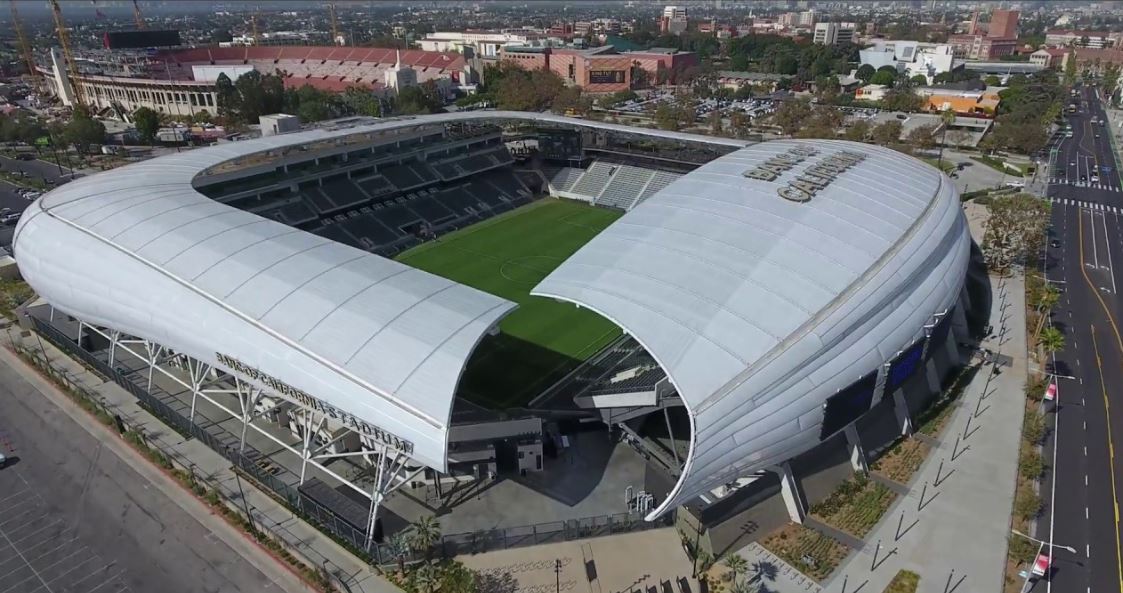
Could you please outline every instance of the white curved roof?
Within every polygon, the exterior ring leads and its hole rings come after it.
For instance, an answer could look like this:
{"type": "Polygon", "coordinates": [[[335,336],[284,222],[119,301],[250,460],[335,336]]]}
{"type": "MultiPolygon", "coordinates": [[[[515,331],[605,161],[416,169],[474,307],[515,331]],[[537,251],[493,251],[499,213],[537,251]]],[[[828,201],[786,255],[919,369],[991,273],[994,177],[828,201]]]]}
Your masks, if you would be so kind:
{"type": "Polygon", "coordinates": [[[824,399],[880,365],[918,337],[931,316],[954,304],[963,282],[970,240],[954,189],[936,169],[891,149],[838,141],[773,141],[747,147],[718,159],[681,178],[630,211],[578,251],[539,284],[532,293],[574,302],[600,313],[632,334],[661,364],[684,400],[693,424],[693,440],[684,471],[673,494],[654,514],[660,513],[737,477],[789,458],[817,443],[824,399]],[[777,193],[805,171],[842,151],[864,155],[865,159],[842,174],[807,202],[793,202],[777,193]],[[807,147],[819,152],[770,181],[747,178],[744,173],[780,154],[807,147]]]}
{"type": "MultiPolygon", "coordinates": [[[[502,119],[589,125],[583,121],[546,114],[477,111],[393,120],[338,130],[315,130],[222,145],[165,156],[74,181],[48,193],[28,208],[18,225],[13,243],[21,273],[36,290],[56,307],[83,320],[154,341],[208,363],[230,368],[219,359],[222,354],[258,371],[280,381],[413,445],[412,458],[442,471],[446,466],[447,432],[453,397],[465,362],[482,336],[516,306],[512,302],[212,200],[195,191],[191,182],[199,172],[234,158],[277,148],[426,123],[502,119]]],[[[597,127],[669,138],[706,140],[688,135],[607,125],[597,127]]],[[[745,142],[728,140],[721,143],[741,147],[745,142]]]]}

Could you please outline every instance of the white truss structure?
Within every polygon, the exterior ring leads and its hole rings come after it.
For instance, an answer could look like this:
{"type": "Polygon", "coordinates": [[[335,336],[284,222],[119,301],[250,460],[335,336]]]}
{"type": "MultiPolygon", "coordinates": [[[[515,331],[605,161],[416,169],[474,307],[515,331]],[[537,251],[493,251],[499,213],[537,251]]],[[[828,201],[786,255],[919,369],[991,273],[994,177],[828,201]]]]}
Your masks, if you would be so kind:
{"type": "Polygon", "coordinates": [[[80,348],[85,330],[100,335],[109,341],[108,365],[114,369],[120,353],[124,352],[144,362],[146,366],[148,393],[152,392],[154,372],[191,392],[190,419],[194,424],[197,404],[202,399],[240,422],[239,452],[244,451],[247,431],[251,429],[300,458],[299,485],[305,482],[309,465],[370,499],[366,525],[366,547],[368,551],[373,543],[378,512],[385,498],[426,470],[403,452],[378,440],[353,431],[340,424],[340,433],[320,444],[315,438],[327,428],[329,419],[325,413],[309,408],[294,400],[252,384],[221,369],[194,359],[151,341],[126,335],[119,331],[98,327],[78,320],[78,342],[80,348]],[[286,402],[292,405],[297,417],[300,440],[298,449],[258,425],[269,408],[261,405],[266,398],[286,402]],[[336,458],[362,459],[373,478],[373,483],[368,489],[355,483],[329,468],[323,463],[336,458]],[[358,435],[360,444],[359,451],[333,452],[333,447],[352,434],[358,435]],[[236,398],[238,405],[234,410],[221,399],[236,398]]]}

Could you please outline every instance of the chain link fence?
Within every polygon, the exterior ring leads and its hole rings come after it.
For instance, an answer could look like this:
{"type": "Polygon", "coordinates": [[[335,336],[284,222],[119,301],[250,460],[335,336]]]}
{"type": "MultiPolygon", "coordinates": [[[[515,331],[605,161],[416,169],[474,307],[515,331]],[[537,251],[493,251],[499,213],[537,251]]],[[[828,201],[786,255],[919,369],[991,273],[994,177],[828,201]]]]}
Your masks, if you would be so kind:
{"type": "MultiPolygon", "coordinates": [[[[182,435],[195,438],[225,458],[244,475],[250,477],[281,501],[291,510],[332,538],[369,564],[387,566],[397,562],[404,550],[386,543],[377,543],[365,550],[366,532],[357,528],[334,511],[302,495],[294,485],[275,475],[276,465],[264,466],[260,461],[264,456],[247,444],[241,450],[200,426],[134,381],[138,374],[114,368],[42,319],[32,317],[37,332],[56,346],[131,393],[138,401],[139,405],[182,435]]],[[[581,539],[672,526],[674,522],[673,512],[654,522],[644,521],[640,513],[619,513],[562,521],[547,522],[531,525],[443,535],[436,547],[445,557],[581,539]]],[[[112,418],[120,417],[103,403],[99,395],[85,387],[63,370],[56,369],[38,352],[16,344],[17,349],[43,370],[78,395],[81,402],[88,402],[92,412],[112,418]]],[[[425,557],[421,551],[409,551],[404,560],[415,561],[425,557]]],[[[160,451],[174,459],[174,452],[160,451]]]]}

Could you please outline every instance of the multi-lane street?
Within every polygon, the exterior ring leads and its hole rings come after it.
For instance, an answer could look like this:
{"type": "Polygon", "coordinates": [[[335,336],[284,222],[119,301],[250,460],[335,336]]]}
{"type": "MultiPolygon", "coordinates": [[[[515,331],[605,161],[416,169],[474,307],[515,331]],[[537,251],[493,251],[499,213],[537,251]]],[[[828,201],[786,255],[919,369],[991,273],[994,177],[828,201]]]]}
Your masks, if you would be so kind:
{"type": "Polygon", "coordinates": [[[1040,490],[1047,507],[1037,533],[1059,545],[1075,548],[1077,553],[1055,548],[1052,579],[1037,583],[1035,591],[1052,590],[1067,592],[1123,590],[1120,556],[1119,494],[1123,486],[1123,459],[1115,459],[1115,442],[1123,438],[1123,339],[1120,335],[1123,305],[1119,292],[1123,278],[1116,266],[1123,266],[1123,191],[1107,124],[1099,124],[1107,117],[1094,88],[1080,87],[1077,96],[1068,98],[1079,106],[1078,112],[1066,115],[1073,135],[1059,134],[1055,166],[1051,169],[1048,196],[1053,204],[1051,227],[1045,267],[1046,279],[1061,289],[1060,303],[1054,310],[1052,323],[1064,332],[1066,344],[1050,366],[1057,376],[1059,399],[1056,415],[1049,414],[1048,423],[1054,427],[1045,445],[1046,457],[1053,471],[1040,490]]]}

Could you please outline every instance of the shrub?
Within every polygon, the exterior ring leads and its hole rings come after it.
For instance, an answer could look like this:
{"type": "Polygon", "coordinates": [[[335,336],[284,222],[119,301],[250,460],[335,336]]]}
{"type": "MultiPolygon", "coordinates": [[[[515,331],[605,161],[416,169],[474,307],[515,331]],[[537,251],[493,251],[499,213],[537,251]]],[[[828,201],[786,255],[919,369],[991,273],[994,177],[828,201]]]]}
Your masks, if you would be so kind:
{"type": "Polygon", "coordinates": [[[1040,453],[1035,450],[1030,449],[1022,452],[1019,462],[1019,471],[1025,477],[1031,479],[1036,479],[1043,473],[1045,468],[1043,458],[1040,453]]]}
{"type": "Polygon", "coordinates": [[[1024,421],[1023,430],[1023,436],[1028,443],[1033,444],[1038,444],[1043,440],[1046,433],[1046,420],[1044,415],[1035,411],[1027,411],[1024,421]]]}
{"type": "Polygon", "coordinates": [[[1040,514],[1043,505],[1040,496],[1027,487],[1019,496],[1015,506],[1015,512],[1023,519],[1027,521],[1036,517],[1040,514]]]}
{"type": "Polygon", "coordinates": [[[1024,538],[1012,534],[1009,539],[1008,556],[1016,562],[1021,563],[1027,563],[1035,559],[1038,551],[1039,545],[1024,538]]]}

